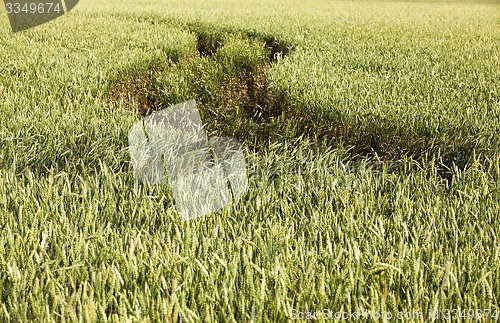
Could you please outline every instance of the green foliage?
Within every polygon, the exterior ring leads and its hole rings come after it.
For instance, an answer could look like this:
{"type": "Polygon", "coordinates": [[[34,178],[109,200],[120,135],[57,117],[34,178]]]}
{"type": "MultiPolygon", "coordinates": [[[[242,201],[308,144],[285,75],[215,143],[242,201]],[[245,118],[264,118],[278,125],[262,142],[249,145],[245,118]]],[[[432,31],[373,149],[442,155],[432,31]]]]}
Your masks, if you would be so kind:
{"type": "MultiPolygon", "coordinates": [[[[0,34],[0,110],[0,321],[292,321],[292,313],[322,311],[421,312],[426,319],[431,311],[449,309],[499,310],[500,252],[498,215],[500,211],[499,94],[499,4],[317,1],[189,1],[88,1],[62,18],[19,34],[0,34]],[[220,212],[181,224],[168,187],[146,187],[135,182],[129,166],[127,131],[144,114],[192,98],[197,100],[209,134],[235,136],[244,144],[250,187],[242,199],[220,212]]],[[[8,21],[0,20],[0,28],[7,31],[8,21]]]]}

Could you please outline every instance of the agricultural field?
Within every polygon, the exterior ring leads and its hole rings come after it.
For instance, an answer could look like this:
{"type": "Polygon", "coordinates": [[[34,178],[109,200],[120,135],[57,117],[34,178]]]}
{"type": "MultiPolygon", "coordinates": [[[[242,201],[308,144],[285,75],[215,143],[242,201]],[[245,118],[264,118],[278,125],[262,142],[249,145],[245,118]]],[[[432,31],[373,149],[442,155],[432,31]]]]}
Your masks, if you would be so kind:
{"type": "Polygon", "coordinates": [[[283,322],[310,319],[330,321],[497,321],[500,315],[500,3],[470,1],[282,1],[178,0],[108,1],[86,0],[65,16],[20,33],[12,33],[3,6],[0,18],[0,321],[163,322],[283,322]],[[142,185],[135,180],[130,163],[127,134],[132,125],[154,111],[195,98],[208,135],[238,138],[244,150],[249,184],[243,198],[218,212],[182,223],[167,185],[142,185]]]}

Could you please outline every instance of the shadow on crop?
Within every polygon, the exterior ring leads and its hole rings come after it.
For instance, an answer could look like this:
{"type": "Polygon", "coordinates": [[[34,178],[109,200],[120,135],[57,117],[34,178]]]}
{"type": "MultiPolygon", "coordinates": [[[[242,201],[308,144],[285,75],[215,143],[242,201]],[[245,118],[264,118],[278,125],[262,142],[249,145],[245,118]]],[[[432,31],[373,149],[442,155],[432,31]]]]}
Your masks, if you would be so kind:
{"type": "MultiPolygon", "coordinates": [[[[349,147],[353,160],[369,159],[391,162],[410,157],[433,164],[432,170],[450,185],[457,169],[462,170],[467,168],[474,153],[475,146],[466,143],[459,145],[451,139],[449,143],[441,143],[448,149],[433,148],[433,139],[424,133],[418,134],[408,132],[380,120],[375,116],[361,120],[348,119],[344,116],[331,113],[319,114],[300,102],[292,102],[288,94],[269,84],[266,73],[277,63],[277,57],[285,58],[293,52],[294,46],[273,36],[250,33],[240,35],[260,42],[262,49],[266,52],[265,59],[256,63],[249,61],[237,66],[224,66],[224,73],[209,80],[210,90],[203,86],[205,70],[195,68],[200,64],[211,67],[221,65],[219,53],[224,46],[224,32],[210,32],[196,28],[196,45],[191,56],[180,60],[177,65],[182,64],[194,67],[188,71],[192,76],[192,84],[187,84],[186,97],[173,99],[159,90],[162,85],[157,83],[157,76],[168,72],[172,65],[164,62],[148,62],[144,68],[134,68],[132,73],[129,71],[112,83],[109,92],[109,101],[113,104],[117,103],[141,116],[145,116],[157,110],[167,107],[171,104],[194,98],[197,102],[207,131],[211,135],[234,137],[244,144],[247,149],[258,151],[266,151],[270,142],[304,137],[333,146],[349,147]]],[[[403,167],[393,171],[406,173],[414,171],[403,167]]]]}

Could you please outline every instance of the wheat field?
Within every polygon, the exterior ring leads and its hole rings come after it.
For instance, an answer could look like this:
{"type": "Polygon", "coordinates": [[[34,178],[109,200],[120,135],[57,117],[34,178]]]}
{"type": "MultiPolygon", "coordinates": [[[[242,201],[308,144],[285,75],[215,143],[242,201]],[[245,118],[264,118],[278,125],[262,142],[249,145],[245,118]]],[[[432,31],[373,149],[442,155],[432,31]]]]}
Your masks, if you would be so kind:
{"type": "Polygon", "coordinates": [[[202,322],[283,322],[301,320],[340,321],[496,321],[500,314],[500,223],[500,6],[499,2],[327,1],[241,1],[219,0],[183,1],[87,1],[59,19],[19,33],[12,33],[4,10],[0,23],[0,321],[81,322],[202,322]],[[128,131],[132,125],[154,111],[195,98],[208,136],[229,136],[241,141],[247,166],[248,190],[239,200],[220,211],[181,223],[168,185],[144,186],[133,178],[128,147],[128,131]]]}

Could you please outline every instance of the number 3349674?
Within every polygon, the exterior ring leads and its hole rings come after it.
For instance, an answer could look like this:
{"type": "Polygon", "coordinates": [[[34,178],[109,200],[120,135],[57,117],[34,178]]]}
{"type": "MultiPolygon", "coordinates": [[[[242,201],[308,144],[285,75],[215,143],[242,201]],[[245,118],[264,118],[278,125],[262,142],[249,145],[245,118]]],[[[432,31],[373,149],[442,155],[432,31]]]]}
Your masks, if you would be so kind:
{"type": "Polygon", "coordinates": [[[62,8],[60,3],[23,3],[25,4],[19,3],[12,3],[8,2],[5,4],[6,8],[7,14],[40,14],[47,13],[45,14],[55,13],[59,13],[63,12],[63,8],[62,8]]]}

